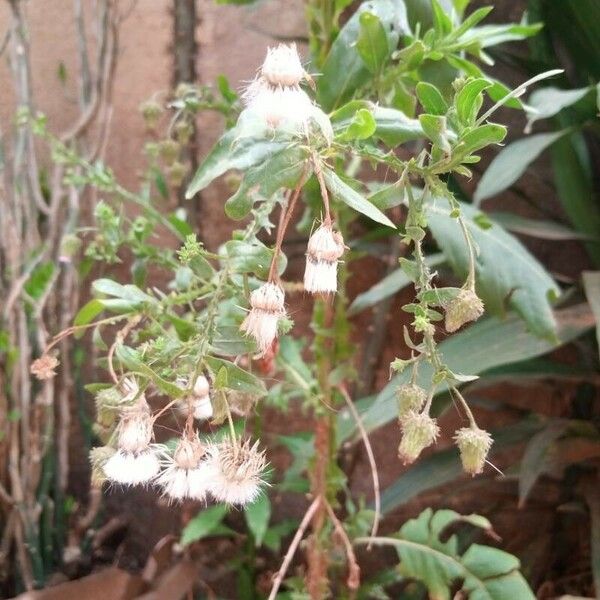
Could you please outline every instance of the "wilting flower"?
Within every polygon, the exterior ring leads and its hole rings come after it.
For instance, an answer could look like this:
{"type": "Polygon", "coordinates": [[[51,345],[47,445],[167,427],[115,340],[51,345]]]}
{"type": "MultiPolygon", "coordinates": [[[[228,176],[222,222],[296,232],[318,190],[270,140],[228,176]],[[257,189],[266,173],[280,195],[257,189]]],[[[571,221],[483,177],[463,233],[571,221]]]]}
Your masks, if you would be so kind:
{"type": "Polygon", "coordinates": [[[148,405],[142,396],[134,406],[123,409],[117,432],[118,436],[117,451],[106,462],[104,466],[104,473],[109,480],[126,485],[134,485],[146,483],[155,478],[160,469],[160,464],[155,447],[151,443],[153,432],[153,422],[148,405]]]}
{"type": "Polygon", "coordinates": [[[273,283],[269,282],[261,286],[252,292],[250,296],[250,301],[251,309],[241,326],[241,330],[255,339],[261,354],[263,354],[269,350],[277,336],[277,327],[279,319],[285,315],[284,302],[284,293],[281,287],[273,283]]]}
{"type": "Polygon", "coordinates": [[[427,398],[427,393],[423,388],[413,383],[401,385],[396,391],[399,415],[400,418],[411,412],[419,412],[425,403],[427,398]]]}
{"type": "Polygon", "coordinates": [[[439,428],[435,419],[424,413],[410,412],[401,418],[400,422],[402,433],[402,437],[398,452],[399,458],[406,464],[414,462],[424,449],[434,443],[439,433],[439,428]]]}
{"type": "Polygon", "coordinates": [[[242,136],[261,134],[260,127],[291,135],[308,135],[314,122],[330,145],[333,138],[333,132],[330,120],[322,110],[314,104],[305,91],[300,88],[299,84],[303,79],[308,77],[301,64],[295,45],[287,46],[282,44],[275,48],[270,48],[258,76],[246,89],[243,98],[246,108],[239,117],[238,128],[242,136]]]}
{"type": "Polygon", "coordinates": [[[491,435],[487,431],[481,430],[477,426],[458,429],[454,438],[459,449],[464,471],[474,476],[482,472],[485,464],[486,458],[493,442],[491,435]]]}
{"type": "Polygon", "coordinates": [[[479,319],[484,312],[484,304],[472,289],[461,289],[458,295],[446,306],[445,325],[446,331],[450,333],[454,332],[467,323],[479,319]]]}
{"type": "Polygon", "coordinates": [[[258,450],[258,441],[253,445],[247,440],[239,444],[230,440],[211,446],[209,460],[210,478],[209,491],[216,500],[224,503],[243,506],[252,503],[259,495],[264,482],[263,477],[266,466],[266,459],[263,451],[258,450]]]}
{"type": "Polygon", "coordinates": [[[158,478],[156,482],[162,489],[165,496],[172,500],[182,500],[186,498],[192,498],[198,500],[204,500],[207,492],[210,474],[205,458],[206,454],[206,449],[197,437],[184,436],[179,441],[173,455],[166,455],[163,464],[164,469],[158,478]]]}
{"type": "Polygon", "coordinates": [[[55,356],[49,354],[45,354],[33,361],[30,367],[30,371],[38,380],[47,380],[53,378],[56,374],[55,370],[58,366],[60,364],[58,360],[55,356]]]}
{"type": "Polygon", "coordinates": [[[306,291],[313,293],[328,293],[337,291],[337,264],[344,251],[344,242],[340,233],[332,230],[331,225],[323,224],[311,235],[308,242],[304,280],[304,287],[306,291]]]}

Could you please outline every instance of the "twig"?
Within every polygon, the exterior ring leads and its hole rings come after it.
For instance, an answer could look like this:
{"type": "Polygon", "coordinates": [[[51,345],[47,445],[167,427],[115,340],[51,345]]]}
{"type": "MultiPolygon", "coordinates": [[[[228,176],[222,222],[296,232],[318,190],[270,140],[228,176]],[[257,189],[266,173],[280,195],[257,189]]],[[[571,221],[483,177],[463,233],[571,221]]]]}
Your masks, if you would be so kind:
{"type": "Polygon", "coordinates": [[[352,544],[341,523],[335,514],[329,502],[325,501],[325,506],[334,526],[344,545],[348,562],[348,567],[349,571],[347,581],[348,588],[353,591],[357,590],[360,585],[360,569],[353,549],[352,544]]]}
{"type": "Polygon", "coordinates": [[[317,156],[313,154],[312,158],[315,174],[319,183],[322,198],[325,210],[325,217],[322,223],[327,226],[331,224],[331,218],[329,198],[328,192],[323,176],[322,171],[322,167],[320,161],[317,156]]]}
{"type": "Polygon", "coordinates": [[[286,554],[279,570],[274,578],[272,587],[269,595],[268,600],[274,600],[286,574],[290,564],[303,536],[305,531],[322,501],[322,497],[316,497],[307,510],[298,528],[290,545],[287,550],[286,554]]]}
{"type": "MultiPolygon", "coordinates": [[[[375,513],[371,533],[371,537],[376,537],[381,517],[381,509],[380,486],[377,467],[374,455],[367,432],[360,416],[354,405],[352,400],[345,387],[340,386],[339,389],[356,423],[361,435],[365,447],[371,470],[373,482],[375,513]]],[[[367,548],[371,550],[371,544],[367,548]]]]}

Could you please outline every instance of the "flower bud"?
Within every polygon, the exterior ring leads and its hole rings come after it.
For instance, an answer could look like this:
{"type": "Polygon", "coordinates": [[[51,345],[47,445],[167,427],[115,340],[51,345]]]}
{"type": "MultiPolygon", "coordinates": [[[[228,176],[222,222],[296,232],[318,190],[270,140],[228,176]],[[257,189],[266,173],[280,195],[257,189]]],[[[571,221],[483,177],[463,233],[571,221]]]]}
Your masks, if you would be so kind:
{"type": "Polygon", "coordinates": [[[304,289],[311,293],[328,293],[337,291],[337,262],[344,252],[344,242],[340,233],[333,230],[330,225],[321,225],[309,238],[306,257],[306,265],[304,277],[304,289]]]}
{"type": "Polygon", "coordinates": [[[265,354],[271,347],[277,336],[277,327],[279,319],[285,315],[284,304],[284,293],[281,287],[272,283],[266,283],[251,293],[250,299],[251,309],[241,326],[241,330],[255,339],[261,354],[265,354]]]}
{"type": "Polygon", "coordinates": [[[209,395],[210,385],[208,379],[203,375],[199,375],[194,383],[193,390],[194,396],[199,397],[197,398],[202,398],[209,395]]]}
{"type": "Polygon", "coordinates": [[[168,164],[174,163],[177,158],[179,154],[180,148],[180,144],[176,141],[171,139],[167,139],[160,142],[159,147],[159,153],[162,159],[168,164]]]}
{"type": "Polygon", "coordinates": [[[464,471],[474,476],[482,472],[489,451],[493,442],[491,435],[486,431],[480,429],[476,427],[461,428],[457,431],[454,438],[459,449],[462,463],[464,471]]]}
{"type": "Polygon", "coordinates": [[[402,437],[398,452],[399,457],[406,465],[414,462],[424,449],[434,443],[439,433],[439,428],[435,419],[424,413],[409,412],[400,421],[402,433],[402,437]]]}
{"type": "Polygon", "coordinates": [[[481,317],[484,311],[484,304],[474,291],[467,289],[462,289],[456,297],[450,302],[446,308],[445,325],[446,331],[451,333],[457,330],[468,322],[475,321],[481,317]]]}
{"type": "Polygon", "coordinates": [[[152,130],[156,128],[157,125],[163,110],[160,104],[153,100],[148,100],[140,105],[139,109],[146,124],[147,128],[152,130]]]}
{"type": "Polygon", "coordinates": [[[78,253],[81,247],[82,243],[81,239],[76,234],[65,234],[62,238],[60,243],[59,258],[59,262],[64,263],[70,263],[75,255],[78,253]]]}
{"type": "Polygon", "coordinates": [[[187,170],[186,165],[176,160],[172,164],[168,166],[167,171],[167,178],[171,186],[175,187],[179,187],[182,183],[185,177],[187,170]]]}
{"type": "Polygon", "coordinates": [[[401,385],[396,391],[399,415],[400,419],[411,412],[419,412],[425,403],[427,398],[427,394],[425,390],[419,386],[413,383],[401,385]]]}
{"type": "Polygon", "coordinates": [[[180,144],[185,145],[189,142],[193,133],[193,125],[186,121],[178,121],[175,126],[175,135],[177,140],[180,144]]]}

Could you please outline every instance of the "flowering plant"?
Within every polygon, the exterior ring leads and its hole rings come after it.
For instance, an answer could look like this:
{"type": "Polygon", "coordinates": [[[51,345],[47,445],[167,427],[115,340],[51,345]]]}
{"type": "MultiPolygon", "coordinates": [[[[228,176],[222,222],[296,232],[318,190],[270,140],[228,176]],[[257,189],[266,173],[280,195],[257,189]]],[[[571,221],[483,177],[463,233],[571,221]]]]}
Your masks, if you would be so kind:
{"type": "MultiPolygon", "coordinates": [[[[228,170],[243,173],[235,192],[224,205],[229,218],[247,221],[216,253],[206,250],[180,214],[165,216],[151,203],[151,178],[139,196],[122,189],[106,166],[87,163],[45,130],[43,120],[34,120],[40,134],[47,138],[73,186],[92,185],[113,199],[96,205],[96,231],[84,250],[87,261],[118,262],[120,250],[128,246],[135,258],[133,283],[121,284],[104,277],[93,282],[94,298],[81,308],[72,327],[57,336],[33,370],[43,378],[56,365],[48,351],[67,335],[91,328],[112,382],[93,385],[97,410],[96,434],[103,444],[91,453],[94,484],[153,485],[170,501],[207,500],[249,508],[265,494],[269,475],[264,445],[243,432],[247,419],[266,399],[281,403],[298,397],[315,418],[314,459],[308,463],[311,503],[295,544],[312,521],[307,588],[314,598],[326,595],[329,545],[325,535],[326,516],[345,543],[350,572],[348,587],[358,587],[358,568],[352,545],[337,514],[339,494],[347,492],[335,458],[341,440],[351,435],[341,424],[348,414],[366,445],[372,469],[375,501],[370,540],[376,540],[380,511],[378,475],[368,437],[373,418],[382,422],[396,415],[400,425],[399,458],[409,464],[438,439],[440,429],[433,411],[434,396],[447,389],[468,421],[454,434],[465,472],[474,475],[485,469],[492,436],[479,427],[459,388],[476,377],[451,368],[439,346],[440,332],[452,333],[482,317],[485,307],[498,314],[509,304],[536,334],[552,339],[557,335],[550,302],[559,289],[538,262],[513,237],[479,211],[457,198],[456,178],[468,178],[483,149],[503,142],[507,128],[490,120],[500,106],[522,107],[519,98],[530,82],[512,91],[480,70],[478,63],[490,63],[487,46],[535,33],[537,26],[478,27],[490,9],[480,9],[465,17],[462,2],[449,14],[434,0],[430,23],[410,23],[403,2],[368,0],[338,29],[342,5],[328,16],[310,3],[311,64],[303,63],[294,45],[282,44],[269,49],[261,69],[242,95],[242,111],[230,90],[223,94],[231,125],[189,182],[186,196],[191,199],[228,170]],[[407,254],[398,259],[404,279],[414,285],[415,300],[402,307],[411,320],[403,335],[410,355],[393,361],[395,403],[354,406],[350,391],[355,379],[346,289],[352,263],[360,252],[359,235],[367,230],[370,236],[397,236],[407,254]],[[298,291],[313,295],[311,362],[288,334],[295,329],[288,313],[298,291]],[[296,227],[308,235],[303,283],[287,280],[284,245],[300,203],[305,211],[296,227]],[[431,233],[460,282],[455,286],[437,286],[436,260],[424,253],[431,233]],[[178,426],[177,438],[165,444],[154,442],[155,425],[166,418],[178,426]],[[169,290],[145,287],[150,265],[172,274],[169,290]],[[182,242],[177,252],[151,244],[152,235],[168,230],[182,242]],[[142,213],[133,219],[113,206],[125,200],[140,206],[142,213]],[[425,74],[435,64],[446,80],[434,85],[425,74]],[[284,381],[267,389],[265,379],[279,372],[284,381]],[[214,436],[204,426],[228,424],[214,436]],[[263,242],[274,229],[274,245],[263,242]],[[277,227],[270,221],[278,213],[277,227]]],[[[173,186],[182,182],[178,152],[200,103],[198,90],[189,85],[176,93],[173,137],[152,148],[151,158],[168,162],[173,186]]],[[[164,107],[146,103],[141,112],[154,127],[164,107]]],[[[270,594],[274,597],[286,572],[283,567],[270,594]]],[[[522,598],[531,593],[521,579],[522,598]]]]}

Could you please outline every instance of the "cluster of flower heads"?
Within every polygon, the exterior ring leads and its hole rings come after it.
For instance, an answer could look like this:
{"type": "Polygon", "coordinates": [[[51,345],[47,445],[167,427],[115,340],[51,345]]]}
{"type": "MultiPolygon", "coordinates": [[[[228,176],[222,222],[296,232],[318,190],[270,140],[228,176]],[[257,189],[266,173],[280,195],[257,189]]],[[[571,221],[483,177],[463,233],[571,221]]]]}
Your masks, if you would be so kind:
{"type": "Polygon", "coordinates": [[[257,76],[248,86],[243,96],[245,107],[237,126],[243,131],[246,126],[251,132],[257,123],[272,131],[285,134],[306,136],[310,133],[312,124],[316,125],[329,144],[333,138],[333,130],[328,117],[311,99],[301,87],[302,82],[311,82],[310,77],[303,67],[295,45],[281,44],[274,48],[269,48],[264,62],[257,76]]]}
{"type": "MultiPolygon", "coordinates": [[[[189,420],[173,451],[160,444],[153,443],[154,419],[144,394],[133,379],[125,379],[121,384],[121,405],[114,446],[109,445],[92,450],[93,479],[97,484],[107,481],[125,486],[144,485],[155,485],[169,501],[180,501],[187,499],[203,501],[210,497],[219,502],[243,506],[252,502],[260,495],[266,466],[266,459],[258,444],[226,437],[221,442],[202,442],[189,420]]],[[[201,374],[194,383],[191,396],[183,401],[187,404],[187,414],[196,419],[204,420],[212,416],[208,379],[201,374]]]]}
{"type": "MultiPolygon", "coordinates": [[[[398,453],[401,460],[406,464],[414,462],[424,449],[435,443],[440,431],[437,420],[429,415],[429,410],[432,392],[428,395],[425,389],[414,383],[409,383],[398,387],[397,395],[399,419],[402,435],[398,453]]],[[[463,468],[468,474],[475,475],[482,472],[490,449],[493,442],[491,435],[472,422],[470,426],[459,429],[455,434],[454,439],[459,449],[463,468]]]]}

